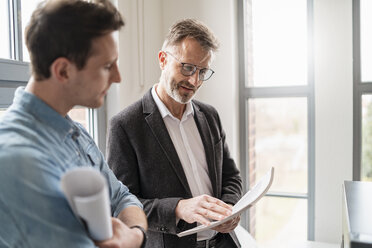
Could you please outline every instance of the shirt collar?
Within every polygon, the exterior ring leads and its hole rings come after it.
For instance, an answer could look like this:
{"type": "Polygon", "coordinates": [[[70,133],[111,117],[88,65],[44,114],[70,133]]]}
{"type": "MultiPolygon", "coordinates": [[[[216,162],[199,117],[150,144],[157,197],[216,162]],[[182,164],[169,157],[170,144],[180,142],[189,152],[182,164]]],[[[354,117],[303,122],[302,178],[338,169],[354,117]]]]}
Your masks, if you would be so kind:
{"type": "MultiPolygon", "coordinates": [[[[166,106],[161,100],[158,95],[156,91],[156,88],[158,84],[157,84],[153,86],[151,92],[153,98],[156,104],[163,119],[167,116],[169,116],[173,118],[174,119],[178,119],[172,115],[172,114],[166,106]]],[[[188,118],[190,114],[194,115],[194,109],[191,101],[186,104],[186,108],[183,114],[182,119],[188,118]]]]}
{"type": "Polygon", "coordinates": [[[17,88],[13,102],[16,105],[20,105],[23,109],[37,118],[37,120],[45,124],[56,131],[61,137],[61,138],[65,137],[69,133],[76,132],[77,128],[72,121],[68,116],[64,117],[62,116],[43,101],[39,98],[33,94],[25,91],[24,87],[17,88]]]}

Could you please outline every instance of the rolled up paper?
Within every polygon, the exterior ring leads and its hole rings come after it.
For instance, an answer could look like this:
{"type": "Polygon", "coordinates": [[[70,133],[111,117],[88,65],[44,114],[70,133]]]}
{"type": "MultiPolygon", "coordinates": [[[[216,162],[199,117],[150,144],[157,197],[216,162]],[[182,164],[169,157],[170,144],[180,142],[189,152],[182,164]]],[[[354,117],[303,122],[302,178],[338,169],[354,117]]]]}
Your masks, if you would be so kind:
{"type": "Polygon", "coordinates": [[[106,180],[100,172],[90,167],[79,167],[68,171],[62,176],[61,185],[63,191],[75,215],[85,224],[92,239],[99,241],[103,241],[112,237],[112,227],[110,209],[110,204],[108,188],[106,180]]]}

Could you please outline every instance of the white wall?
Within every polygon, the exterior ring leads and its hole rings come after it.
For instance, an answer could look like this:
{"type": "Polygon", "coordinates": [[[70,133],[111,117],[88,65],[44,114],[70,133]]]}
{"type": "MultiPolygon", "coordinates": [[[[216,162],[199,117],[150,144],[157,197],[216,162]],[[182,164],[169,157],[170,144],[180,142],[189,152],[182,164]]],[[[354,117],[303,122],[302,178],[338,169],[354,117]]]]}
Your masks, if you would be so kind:
{"type": "MultiPolygon", "coordinates": [[[[239,151],[238,114],[237,32],[236,1],[230,0],[118,0],[119,7],[126,20],[126,26],[120,33],[120,69],[123,79],[123,83],[112,87],[108,96],[108,118],[139,98],[159,79],[160,71],[157,62],[157,53],[161,47],[164,36],[172,23],[180,18],[193,17],[205,22],[215,33],[221,43],[221,48],[212,66],[216,73],[199,91],[197,98],[215,106],[219,112],[227,135],[227,140],[234,157],[238,158],[239,151]],[[138,15],[143,16],[144,26],[144,33],[138,28],[137,22],[142,20],[138,15]],[[140,68],[138,59],[142,53],[144,75],[139,73],[140,68]],[[143,12],[138,12],[137,4],[144,4],[143,12]],[[144,48],[139,50],[139,46],[144,48]]],[[[352,0],[314,0],[315,76],[315,106],[316,112],[315,129],[316,135],[315,162],[316,166],[315,197],[315,240],[320,241],[339,243],[341,238],[341,220],[342,182],[352,178],[352,27],[352,0]]]]}
{"type": "Polygon", "coordinates": [[[216,72],[210,80],[206,81],[199,91],[196,98],[212,105],[219,111],[233,158],[238,158],[238,112],[237,49],[236,1],[232,0],[155,0],[134,1],[130,0],[118,0],[118,6],[126,20],[126,24],[119,36],[120,49],[119,54],[120,71],[123,79],[121,85],[112,85],[107,98],[108,103],[107,114],[108,119],[125,107],[137,100],[154,84],[158,82],[160,71],[157,61],[157,56],[169,27],[176,21],[182,18],[196,18],[207,24],[213,30],[222,45],[211,68],[216,72]],[[139,73],[141,67],[139,66],[142,52],[144,64],[143,69],[145,74],[139,73]],[[142,20],[144,24],[144,33],[140,29],[142,20]],[[143,14],[143,20],[137,16],[143,14]],[[140,11],[143,5],[144,12],[140,11]]]}
{"type": "Polygon", "coordinates": [[[352,100],[353,94],[352,83],[352,0],[314,0],[314,12],[315,58],[315,130],[316,134],[315,141],[315,162],[316,166],[315,181],[315,239],[319,241],[340,242],[342,227],[342,184],[344,180],[351,180],[352,176],[352,100]]]}
{"type": "Polygon", "coordinates": [[[162,19],[163,7],[162,0],[141,1],[125,0],[118,0],[118,7],[125,19],[125,25],[119,34],[119,67],[122,78],[121,84],[114,84],[108,93],[107,100],[107,117],[108,121],[114,115],[124,108],[142,97],[142,96],[153,84],[157,83],[160,74],[160,70],[157,61],[157,54],[161,47],[163,38],[163,28],[162,19]]]}
{"type": "Polygon", "coordinates": [[[195,18],[203,22],[212,29],[219,41],[221,46],[211,67],[215,72],[211,79],[205,82],[197,94],[197,99],[212,105],[218,110],[227,138],[228,144],[233,156],[237,162],[238,154],[238,99],[237,42],[237,34],[236,1],[232,0],[186,0],[164,0],[164,12],[163,21],[165,33],[168,29],[175,21],[184,18],[195,18]]]}

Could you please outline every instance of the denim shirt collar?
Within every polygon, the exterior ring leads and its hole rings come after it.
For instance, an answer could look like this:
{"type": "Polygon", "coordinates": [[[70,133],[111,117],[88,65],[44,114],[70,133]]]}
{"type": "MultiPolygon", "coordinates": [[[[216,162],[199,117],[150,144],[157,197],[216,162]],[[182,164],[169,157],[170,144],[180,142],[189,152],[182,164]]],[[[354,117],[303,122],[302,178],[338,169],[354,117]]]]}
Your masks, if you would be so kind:
{"type": "Polygon", "coordinates": [[[16,105],[20,105],[27,112],[31,114],[41,122],[46,123],[47,126],[53,129],[60,135],[61,139],[63,139],[70,133],[76,132],[77,128],[74,124],[72,120],[68,116],[64,117],[62,116],[43,101],[39,98],[33,94],[25,91],[24,87],[18,87],[16,91],[13,103],[16,105]]]}

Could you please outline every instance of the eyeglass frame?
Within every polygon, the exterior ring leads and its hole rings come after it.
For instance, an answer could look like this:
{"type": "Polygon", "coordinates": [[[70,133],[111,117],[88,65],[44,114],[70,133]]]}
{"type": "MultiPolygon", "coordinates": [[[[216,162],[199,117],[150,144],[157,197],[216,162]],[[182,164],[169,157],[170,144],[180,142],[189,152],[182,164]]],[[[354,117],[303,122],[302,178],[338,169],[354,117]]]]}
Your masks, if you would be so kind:
{"type": "Polygon", "coordinates": [[[185,76],[191,76],[195,74],[197,70],[199,70],[199,77],[198,77],[200,81],[206,81],[211,78],[214,73],[215,73],[212,69],[208,68],[203,68],[193,64],[189,63],[182,62],[176,57],[171,53],[167,51],[163,51],[168,55],[169,55],[182,65],[181,70],[182,75],[185,76]],[[209,77],[205,79],[200,79],[201,75],[207,75],[205,74],[200,73],[202,70],[207,71],[205,72],[211,71],[211,73],[209,77]],[[190,66],[193,68],[192,73],[190,70],[191,74],[186,74],[190,71],[184,69],[185,65],[190,66]]]}

